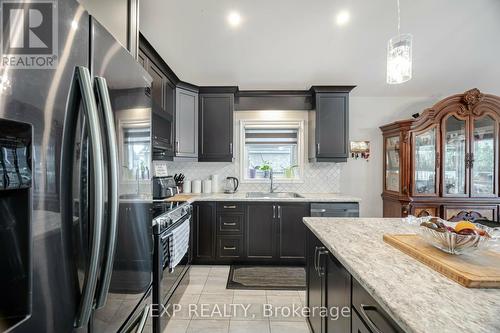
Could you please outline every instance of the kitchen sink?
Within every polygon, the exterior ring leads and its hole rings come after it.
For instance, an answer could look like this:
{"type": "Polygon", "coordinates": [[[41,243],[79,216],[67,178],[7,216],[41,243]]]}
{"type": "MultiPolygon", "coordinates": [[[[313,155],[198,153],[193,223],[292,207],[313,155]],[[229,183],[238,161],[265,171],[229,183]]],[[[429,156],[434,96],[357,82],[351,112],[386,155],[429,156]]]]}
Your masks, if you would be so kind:
{"type": "Polygon", "coordinates": [[[266,192],[248,192],[246,195],[247,198],[303,198],[303,196],[293,192],[272,192],[274,193],[266,192]]]}

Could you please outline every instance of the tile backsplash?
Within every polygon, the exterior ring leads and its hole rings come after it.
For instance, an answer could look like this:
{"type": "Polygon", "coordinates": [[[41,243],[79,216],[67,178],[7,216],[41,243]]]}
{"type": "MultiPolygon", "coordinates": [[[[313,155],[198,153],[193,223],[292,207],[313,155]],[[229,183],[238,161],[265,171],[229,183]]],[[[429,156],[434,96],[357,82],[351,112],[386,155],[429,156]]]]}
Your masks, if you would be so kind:
{"type": "MultiPolygon", "coordinates": [[[[340,181],[342,164],[334,163],[306,163],[304,167],[304,176],[303,183],[276,183],[277,191],[285,191],[307,193],[340,193],[340,181]]],[[[240,178],[238,163],[208,162],[168,162],[167,165],[169,174],[173,175],[177,173],[181,173],[185,174],[187,180],[201,179],[199,180],[210,179],[211,175],[218,175],[220,183],[219,187],[223,192],[223,183],[225,178],[229,176],[240,178]]],[[[240,183],[239,191],[269,191],[269,181],[263,183],[240,183]]]]}

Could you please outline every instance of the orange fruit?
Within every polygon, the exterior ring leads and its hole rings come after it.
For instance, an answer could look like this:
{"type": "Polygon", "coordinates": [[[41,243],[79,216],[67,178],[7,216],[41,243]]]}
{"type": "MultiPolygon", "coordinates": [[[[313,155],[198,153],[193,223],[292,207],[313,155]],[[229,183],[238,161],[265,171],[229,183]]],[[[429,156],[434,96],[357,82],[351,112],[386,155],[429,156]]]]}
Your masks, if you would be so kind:
{"type": "Polygon", "coordinates": [[[476,228],[476,226],[472,223],[468,221],[459,221],[455,226],[455,232],[459,233],[461,231],[465,229],[470,229],[475,230],[476,228]]]}

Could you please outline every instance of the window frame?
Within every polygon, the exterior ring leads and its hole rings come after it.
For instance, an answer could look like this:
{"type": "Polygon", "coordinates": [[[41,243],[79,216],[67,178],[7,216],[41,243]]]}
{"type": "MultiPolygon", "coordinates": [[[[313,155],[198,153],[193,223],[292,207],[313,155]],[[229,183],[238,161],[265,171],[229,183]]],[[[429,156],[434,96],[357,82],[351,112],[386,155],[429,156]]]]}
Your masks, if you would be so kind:
{"type": "Polygon", "coordinates": [[[248,178],[248,168],[246,158],[245,132],[247,128],[252,128],[287,129],[297,129],[297,161],[299,173],[299,177],[291,179],[289,178],[275,178],[274,182],[278,184],[295,183],[304,183],[305,155],[305,123],[303,120],[293,121],[267,120],[261,120],[257,121],[253,120],[240,120],[239,141],[239,150],[240,152],[238,161],[240,165],[239,169],[241,183],[249,183],[254,184],[269,183],[269,178],[248,178]]]}

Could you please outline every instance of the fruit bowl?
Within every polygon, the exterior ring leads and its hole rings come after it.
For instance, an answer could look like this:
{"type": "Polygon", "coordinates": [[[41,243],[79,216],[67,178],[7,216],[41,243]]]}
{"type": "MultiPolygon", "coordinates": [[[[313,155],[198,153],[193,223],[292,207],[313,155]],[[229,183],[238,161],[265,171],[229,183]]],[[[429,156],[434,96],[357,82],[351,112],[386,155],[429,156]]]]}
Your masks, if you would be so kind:
{"type": "Polygon", "coordinates": [[[487,248],[489,244],[497,242],[499,239],[500,228],[492,228],[479,224],[474,224],[474,231],[469,234],[461,234],[454,231],[454,229],[458,223],[449,222],[439,219],[438,225],[431,226],[432,222],[423,222],[419,228],[421,236],[430,244],[439,249],[450,254],[458,254],[469,253],[481,249],[487,248]]]}

